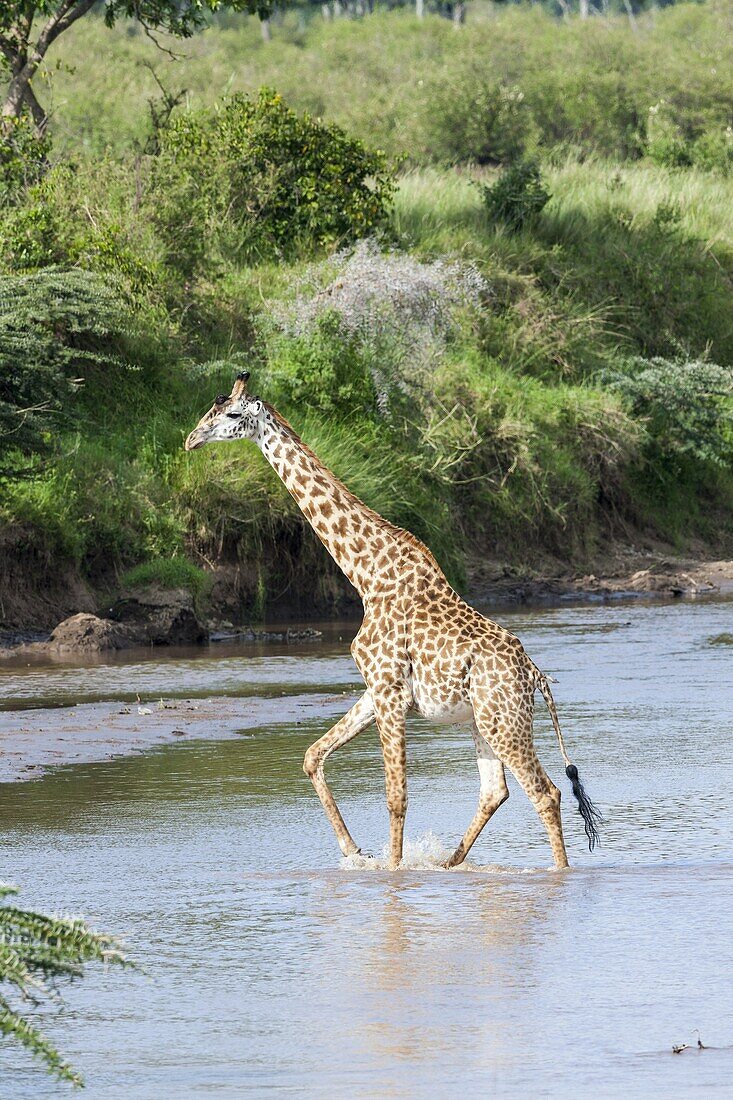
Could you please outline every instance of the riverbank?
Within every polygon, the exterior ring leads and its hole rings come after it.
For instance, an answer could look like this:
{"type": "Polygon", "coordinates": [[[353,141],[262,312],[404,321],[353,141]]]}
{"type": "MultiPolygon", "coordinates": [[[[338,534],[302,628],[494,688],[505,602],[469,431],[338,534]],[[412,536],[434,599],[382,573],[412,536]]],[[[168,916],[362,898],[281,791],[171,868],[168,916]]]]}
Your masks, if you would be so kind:
{"type": "MultiPolygon", "coordinates": [[[[521,605],[645,598],[692,598],[733,593],[733,559],[703,560],[620,544],[612,548],[589,569],[577,573],[550,559],[532,569],[486,559],[474,561],[469,567],[464,597],[490,614],[492,608],[521,605]]],[[[344,578],[334,576],[334,601],[331,608],[315,607],[305,614],[302,604],[294,605],[283,599],[268,619],[271,627],[253,626],[250,619],[239,620],[229,598],[223,598],[201,611],[206,630],[201,632],[201,644],[234,638],[246,642],[307,641],[310,630],[308,622],[337,612],[359,622],[362,611],[358,596],[344,578]]],[[[60,645],[51,641],[48,626],[50,620],[99,609],[109,602],[110,592],[87,592],[81,609],[66,602],[46,603],[42,620],[29,619],[12,628],[0,629],[0,660],[23,656],[32,659],[72,659],[87,652],[134,648],[133,644],[97,645],[75,644],[74,630],[60,645]]],[[[162,612],[169,616],[170,602],[185,603],[191,615],[194,611],[191,600],[181,601],[181,592],[175,592],[162,602],[162,612]]],[[[224,569],[220,578],[214,570],[211,590],[226,590],[232,579],[224,569]]]]}
{"type": "Polygon", "coordinates": [[[475,602],[491,606],[499,606],[505,603],[553,602],[571,599],[615,600],[642,597],[683,597],[692,598],[708,595],[728,595],[733,593],[733,560],[707,561],[626,547],[619,547],[599,560],[593,569],[578,574],[549,564],[543,569],[522,573],[511,566],[490,562],[477,563],[470,571],[471,596],[475,602]]]}
{"type": "Polygon", "coordinates": [[[251,372],[252,392],[273,403],[331,471],[375,511],[424,539],[459,590],[489,601],[642,591],[694,592],[686,561],[733,557],[733,188],[720,73],[731,71],[723,14],[708,5],[684,5],[643,18],[635,35],[624,19],[583,26],[510,6],[454,32],[445,20],[386,12],[333,26],[277,24],[267,48],[244,20],[197,37],[176,72],[193,94],[148,138],[150,67],[161,60],[146,37],[91,17],[69,33],[69,49],[105,61],[93,121],[77,75],[57,74],[65,96],[47,131],[53,151],[26,165],[36,146],[23,146],[0,216],[0,373],[10,381],[0,407],[0,623],[13,630],[51,629],[68,614],[99,612],[139,570],[170,588],[183,582],[211,607],[211,619],[236,623],[358,614],[358,604],[281,484],[254,446],[239,442],[183,453],[185,435],[244,367],[251,372]],[[683,42],[675,85],[697,88],[695,112],[670,99],[662,57],[683,42]],[[229,98],[231,52],[248,63],[237,72],[251,98],[229,98]],[[622,542],[641,547],[638,561],[607,565],[608,549],[622,542]],[[322,71],[324,99],[315,105],[307,97],[312,63],[322,71]],[[291,133],[324,161],[292,160],[291,133]],[[260,82],[292,95],[292,111],[280,94],[254,92],[260,82]],[[130,92],[120,99],[105,82],[111,72],[130,92]],[[376,72],[391,107],[372,95],[376,72]],[[552,77],[528,58],[552,58],[552,77]],[[358,72],[358,98],[341,94],[358,72]],[[268,132],[264,162],[254,134],[268,132]],[[375,149],[385,148],[408,159],[387,161],[375,149]],[[626,89],[618,102],[605,81],[626,89]],[[454,135],[470,144],[447,149],[454,135]],[[623,51],[609,61],[610,40],[623,51]]]}

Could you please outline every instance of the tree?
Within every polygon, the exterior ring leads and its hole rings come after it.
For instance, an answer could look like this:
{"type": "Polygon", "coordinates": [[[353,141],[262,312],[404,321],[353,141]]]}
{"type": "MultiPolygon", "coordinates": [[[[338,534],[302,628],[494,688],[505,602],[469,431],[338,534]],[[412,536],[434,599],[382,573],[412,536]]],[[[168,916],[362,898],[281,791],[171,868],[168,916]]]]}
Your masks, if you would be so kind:
{"type": "MultiPolygon", "coordinates": [[[[20,118],[25,110],[29,111],[39,132],[45,129],[47,117],[33,90],[32,83],[49,50],[58,37],[91,11],[100,0],[3,0],[0,4],[0,53],[6,62],[10,78],[0,114],[6,129],[9,120],[20,118]]],[[[254,13],[265,19],[271,12],[272,0],[102,0],[106,25],[111,26],[120,18],[136,19],[151,36],[157,31],[164,31],[179,37],[188,37],[205,25],[208,14],[224,9],[254,13]]]]}
{"type": "Polygon", "coordinates": [[[64,1080],[78,1086],[83,1084],[82,1079],[62,1057],[32,1019],[22,1013],[23,1004],[37,1005],[46,999],[59,1000],[54,984],[59,979],[81,978],[86,963],[93,961],[132,966],[122,953],[119,944],[111,937],[92,931],[81,918],[52,916],[11,905],[7,898],[17,892],[16,887],[0,883],[0,1034],[15,1040],[43,1061],[50,1070],[64,1080]]]}

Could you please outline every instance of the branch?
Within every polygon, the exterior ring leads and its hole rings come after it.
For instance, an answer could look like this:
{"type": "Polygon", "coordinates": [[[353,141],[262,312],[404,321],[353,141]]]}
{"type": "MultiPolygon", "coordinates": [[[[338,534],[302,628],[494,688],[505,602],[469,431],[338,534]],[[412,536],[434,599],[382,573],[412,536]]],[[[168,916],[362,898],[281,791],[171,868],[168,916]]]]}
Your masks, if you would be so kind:
{"type": "Polygon", "coordinates": [[[55,39],[75,22],[89,12],[97,0],[81,0],[75,7],[75,0],[64,0],[61,6],[48,22],[41,32],[34,48],[34,53],[38,52],[42,58],[55,39]]]}
{"type": "Polygon", "coordinates": [[[30,83],[28,83],[25,89],[23,99],[30,111],[35,125],[40,136],[45,132],[49,119],[48,115],[37,99],[30,83]]]}
{"type": "Polygon", "coordinates": [[[151,40],[158,50],[168,55],[173,60],[182,60],[185,55],[175,53],[174,51],[160,43],[153,33],[151,29],[143,19],[138,16],[138,19],[147,37],[151,40]]]}

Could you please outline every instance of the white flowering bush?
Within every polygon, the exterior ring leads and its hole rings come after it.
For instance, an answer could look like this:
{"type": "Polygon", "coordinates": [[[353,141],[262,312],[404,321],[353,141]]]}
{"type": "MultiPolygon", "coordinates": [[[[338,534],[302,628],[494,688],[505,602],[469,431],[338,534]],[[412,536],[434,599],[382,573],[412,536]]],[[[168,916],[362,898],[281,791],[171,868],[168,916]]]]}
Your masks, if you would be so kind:
{"type": "Polygon", "coordinates": [[[491,291],[486,281],[474,266],[440,259],[427,264],[398,251],[381,252],[374,241],[364,241],[349,253],[340,253],[326,264],[313,265],[302,279],[295,299],[275,315],[281,332],[299,341],[319,340],[324,332],[339,333],[343,342],[361,362],[370,379],[379,413],[390,417],[406,406],[423,410],[432,397],[434,372],[466,311],[475,310],[491,291]]]}

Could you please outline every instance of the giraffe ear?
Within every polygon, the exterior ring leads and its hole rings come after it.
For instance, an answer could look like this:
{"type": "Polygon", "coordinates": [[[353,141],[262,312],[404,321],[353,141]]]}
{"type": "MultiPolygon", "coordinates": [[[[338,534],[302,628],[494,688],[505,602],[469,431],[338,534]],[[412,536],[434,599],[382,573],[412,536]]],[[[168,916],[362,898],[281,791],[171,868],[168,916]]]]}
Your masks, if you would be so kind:
{"type": "Polygon", "coordinates": [[[253,401],[248,404],[247,411],[251,416],[259,416],[263,408],[262,401],[258,399],[254,399],[253,401]]]}

